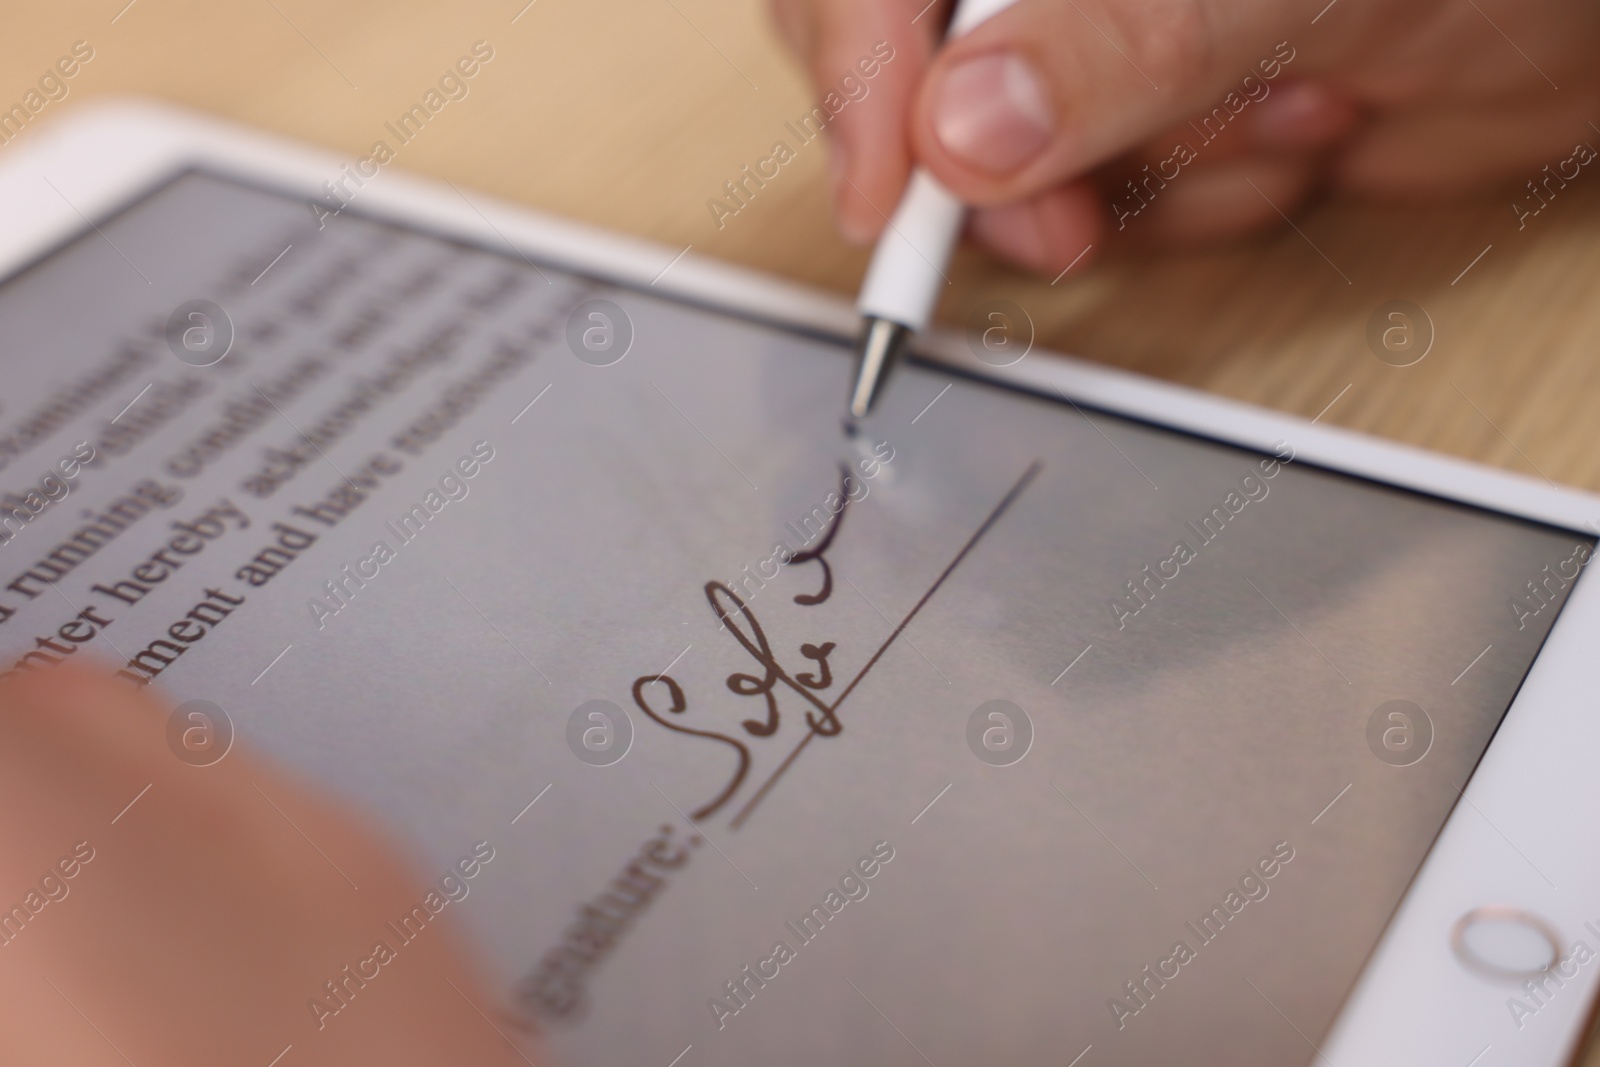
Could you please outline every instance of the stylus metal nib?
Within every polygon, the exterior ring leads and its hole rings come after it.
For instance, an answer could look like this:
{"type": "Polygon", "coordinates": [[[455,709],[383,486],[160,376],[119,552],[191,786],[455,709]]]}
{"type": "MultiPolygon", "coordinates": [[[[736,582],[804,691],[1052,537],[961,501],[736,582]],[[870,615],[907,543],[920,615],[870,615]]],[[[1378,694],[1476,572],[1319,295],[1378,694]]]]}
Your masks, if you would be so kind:
{"type": "Polygon", "coordinates": [[[904,348],[912,332],[909,328],[893,321],[877,318],[867,318],[858,347],[859,362],[856,379],[849,406],[850,414],[856,418],[865,418],[869,413],[893,364],[904,348]]]}

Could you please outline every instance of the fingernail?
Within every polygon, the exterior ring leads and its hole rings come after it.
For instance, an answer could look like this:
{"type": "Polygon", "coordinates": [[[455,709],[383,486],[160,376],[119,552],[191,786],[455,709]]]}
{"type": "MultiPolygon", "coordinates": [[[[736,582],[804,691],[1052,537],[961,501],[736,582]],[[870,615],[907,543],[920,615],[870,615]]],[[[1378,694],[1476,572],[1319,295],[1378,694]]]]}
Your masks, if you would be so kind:
{"type": "Polygon", "coordinates": [[[830,186],[836,202],[847,187],[845,179],[848,169],[848,160],[845,147],[839,139],[835,138],[828,141],[828,169],[830,186]]]}
{"type": "Polygon", "coordinates": [[[840,139],[836,138],[830,142],[828,160],[829,180],[835,206],[836,225],[841,235],[848,243],[859,245],[867,243],[872,237],[869,220],[863,220],[857,206],[861,198],[848,180],[849,166],[849,155],[840,139]]]}
{"type": "Polygon", "coordinates": [[[1015,261],[1032,270],[1041,271],[1046,269],[1047,251],[1037,215],[1029,203],[1018,203],[980,210],[973,213],[970,225],[973,237],[1000,254],[1015,261]]]}
{"type": "Polygon", "coordinates": [[[1012,172],[1039,154],[1048,142],[1054,125],[1045,85],[1030,63],[1013,53],[999,53],[966,60],[942,75],[933,106],[933,123],[936,136],[945,149],[967,165],[993,173],[1012,172]]]}
{"type": "Polygon", "coordinates": [[[1347,130],[1353,118],[1353,110],[1328,88],[1313,82],[1298,82],[1284,85],[1263,100],[1251,119],[1256,139],[1268,145],[1288,147],[1316,146],[1340,136],[1347,130]]]}

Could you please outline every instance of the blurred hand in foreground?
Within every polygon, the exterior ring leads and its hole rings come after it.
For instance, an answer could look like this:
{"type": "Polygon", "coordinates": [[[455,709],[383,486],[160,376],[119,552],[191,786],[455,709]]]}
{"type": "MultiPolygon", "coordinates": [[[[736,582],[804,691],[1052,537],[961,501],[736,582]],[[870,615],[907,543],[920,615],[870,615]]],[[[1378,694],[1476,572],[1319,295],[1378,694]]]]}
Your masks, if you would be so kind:
{"type": "Polygon", "coordinates": [[[427,890],[369,830],[237,747],[211,767],[189,766],[167,746],[167,709],[158,698],[97,671],[61,667],[0,682],[0,1063],[93,1065],[338,1064],[510,1065],[528,1063],[445,924],[431,924],[403,947],[385,926],[422,902],[427,890]],[[319,1017],[311,1005],[331,980],[346,981],[343,1010],[319,1017]],[[395,950],[389,963],[364,965],[381,939],[395,950]],[[346,966],[378,974],[359,987],[343,978],[346,966]]]}

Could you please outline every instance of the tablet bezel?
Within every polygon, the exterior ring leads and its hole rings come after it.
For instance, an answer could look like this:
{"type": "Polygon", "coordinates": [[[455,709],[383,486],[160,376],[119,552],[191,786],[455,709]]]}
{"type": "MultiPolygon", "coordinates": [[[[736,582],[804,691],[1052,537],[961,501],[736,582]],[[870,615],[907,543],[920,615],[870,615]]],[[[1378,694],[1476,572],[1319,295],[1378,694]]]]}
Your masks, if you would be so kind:
{"type": "MultiPolygon", "coordinates": [[[[1600,661],[1582,643],[1600,632],[1600,583],[1580,579],[1482,759],[1324,1040],[1308,1047],[1308,1059],[1338,1064],[1495,1063],[1556,1067],[1569,1059],[1586,1022],[1600,966],[1585,966],[1533,1015],[1514,1020],[1507,998],[1525,998],[1518,986],[1472,972],[1450,948],[1450,930],[1463,915],[1490,904],[1525,909],[1550,923],[1569,946],[1580,940],[1600,950],[1600,903],[1600,850],[1582,848],[1582,813],[1600,809],[1600,781],[1585,757],[1600,748],[1600,717],[1587,712],[1583,697],[1600,689],[1600,661]]],[[[194,165],[315,197],[346,161],[333,154],[170,107],[137,101],[112,101],[78,108],[0,153],[0,278],[9,275],[180,170],[194,165]]],[[[959,372],[1266,453],[1288,441],[1300,461],[1593,536],[1600,528],[1600,497],[1043,351],[1007,368],[993,368],[972,356],[959,332],[938,328],[920,340],[919,357],[959,372]]],[[[576,272],[838,340],[852,338],[858,321],[848,302],[826,293],[502,202],[387,169],[361,189],[360,211],[541,260],[576,272]]]]}

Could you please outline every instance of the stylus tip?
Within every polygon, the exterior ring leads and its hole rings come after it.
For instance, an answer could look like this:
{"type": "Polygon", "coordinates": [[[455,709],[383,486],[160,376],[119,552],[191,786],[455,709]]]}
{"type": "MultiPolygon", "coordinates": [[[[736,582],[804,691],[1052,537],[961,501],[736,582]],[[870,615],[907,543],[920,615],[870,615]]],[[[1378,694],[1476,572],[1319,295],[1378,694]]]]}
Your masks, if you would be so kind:
{"type": "Polygon", "coordinates": [[[856,419],[865,418],[871,411],[892,366],[905,346],[912,332],[906,326],[884,319],[868,317],[865,321],[858,348],[858,369],[849,405],[849,414],[856,419]]]}

